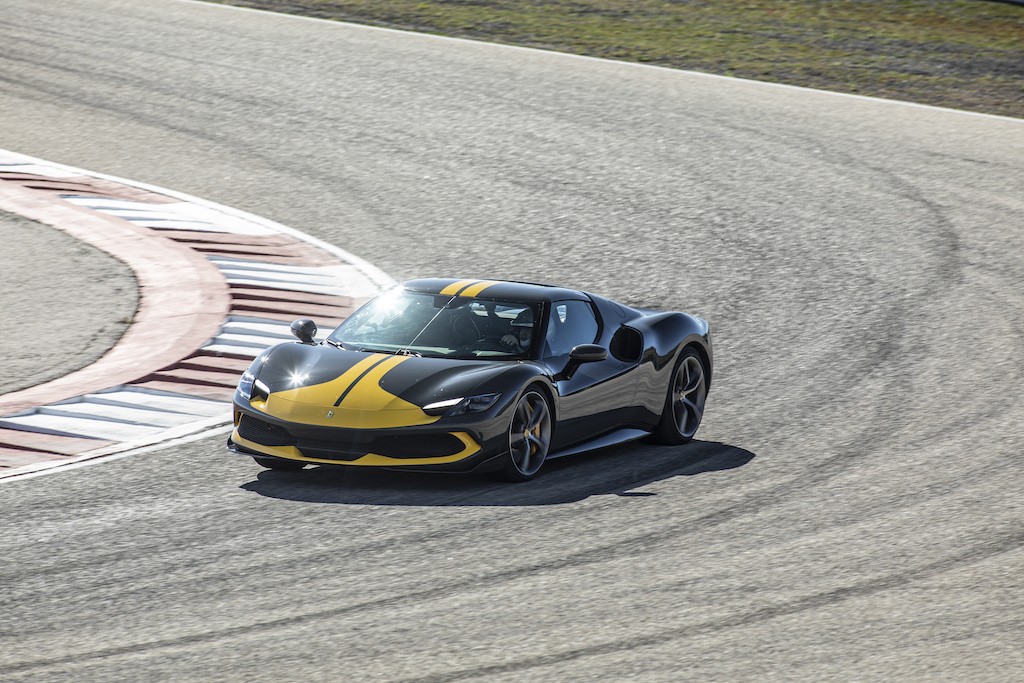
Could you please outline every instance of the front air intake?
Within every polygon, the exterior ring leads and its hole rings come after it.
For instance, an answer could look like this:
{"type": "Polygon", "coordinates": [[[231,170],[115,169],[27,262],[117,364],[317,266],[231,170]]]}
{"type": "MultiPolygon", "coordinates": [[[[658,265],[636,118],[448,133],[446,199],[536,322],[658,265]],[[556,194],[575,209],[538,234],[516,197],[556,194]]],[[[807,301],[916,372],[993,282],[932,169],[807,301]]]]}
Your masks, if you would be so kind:
{"type": "Polygon", "coordinates": [[[238,426],[238,434],[244,439],[266,446],[296,446],[296,440],[287,430],[282,427],[265,422],[249,415],[243,414],[238,426]]]}

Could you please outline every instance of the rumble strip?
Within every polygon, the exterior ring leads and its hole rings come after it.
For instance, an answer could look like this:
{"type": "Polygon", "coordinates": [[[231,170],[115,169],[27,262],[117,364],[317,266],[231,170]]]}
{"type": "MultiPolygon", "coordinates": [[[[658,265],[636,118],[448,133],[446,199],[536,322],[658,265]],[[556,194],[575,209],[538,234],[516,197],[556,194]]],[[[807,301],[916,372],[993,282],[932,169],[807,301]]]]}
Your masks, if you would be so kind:
{"type": "Polygon", "coordinates": [[[239,374],[263,348],[291,339],[289,322],[309,316],[326,328],[334,327],[366,299],[394,282],[377,268],[340,249],[298,231],[251,214],[166,189],[86,171],[0,150],[0,208],[58,228],[126,262],[138,280],[140,302],[132,324],[116,345],[95,363],[59,379],[0,396],[0,479],[22,477],[203,432],[230,423],[230,399],[239,374]]]}

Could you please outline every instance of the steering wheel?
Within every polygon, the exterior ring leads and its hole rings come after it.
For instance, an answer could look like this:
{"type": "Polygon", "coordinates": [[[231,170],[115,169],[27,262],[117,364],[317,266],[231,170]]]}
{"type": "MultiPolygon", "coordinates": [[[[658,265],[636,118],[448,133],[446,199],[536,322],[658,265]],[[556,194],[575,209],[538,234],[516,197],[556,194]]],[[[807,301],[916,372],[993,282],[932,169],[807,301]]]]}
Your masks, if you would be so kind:
{"type": "Polygon", "coordinates": [[[473,320],[474,315],[470,313],[453,316],[451,323],[451,330],[453,337],[453,341],[459,342],[452,346],[459,347],[467,347],[480,340],[483,336],[475,320],[473,320]]]}

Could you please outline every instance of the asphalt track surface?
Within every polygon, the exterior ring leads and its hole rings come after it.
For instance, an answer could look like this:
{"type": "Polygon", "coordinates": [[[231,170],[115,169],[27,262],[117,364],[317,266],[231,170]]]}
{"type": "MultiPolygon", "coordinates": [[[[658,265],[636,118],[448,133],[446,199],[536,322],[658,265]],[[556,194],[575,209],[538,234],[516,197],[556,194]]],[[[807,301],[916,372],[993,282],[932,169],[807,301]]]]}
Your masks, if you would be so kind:
{"type": "Polygon", "coordinates": [[[699,441],[680,449],[635,445],[554,463],[533,483],[509,486],[480,479],[325,470],[272,474],[222,450],[222,436],[3,486],[0,498],[0,678],[7,680],[848,680],[1020,681],[1024,663],[1024,380],[1024,123],[514,49],[366,29],[181,2],[8,0],[0,11],[0,147],[184,191],[272,218],[340,245],[400,278],[428,274],[535,279],[578,285],[635,303],[698,312],[714,325],[717,371],[699,441]]]}

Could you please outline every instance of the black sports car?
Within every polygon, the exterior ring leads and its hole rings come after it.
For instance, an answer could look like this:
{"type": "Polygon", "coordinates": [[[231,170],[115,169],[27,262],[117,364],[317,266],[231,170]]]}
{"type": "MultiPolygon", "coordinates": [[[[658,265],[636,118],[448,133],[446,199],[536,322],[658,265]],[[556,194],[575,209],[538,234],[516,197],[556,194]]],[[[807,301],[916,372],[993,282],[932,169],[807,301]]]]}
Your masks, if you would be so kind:
{"type": "Polygon", "coordinates": [[[321,343],[315,342],[316,326],[311,320],[296,320],[291,327],[299,342],[274,345],[257,357],[243,375],[234,397],[234,430],[227,442],[230,449],[253,456],[258,464],[273,469],[301,469],[306,463],[447,471],[493,471],[503,478],[521,481],[535,477],[545,460],[651,435],[661,443],[678,444],[690,441],[700,424],[712,375],[712,349],[707,321],[689,314],[632,308],[593,294],[554,286],[506,281],[416,279],[392,288],[365,304],[321,343]]]}

